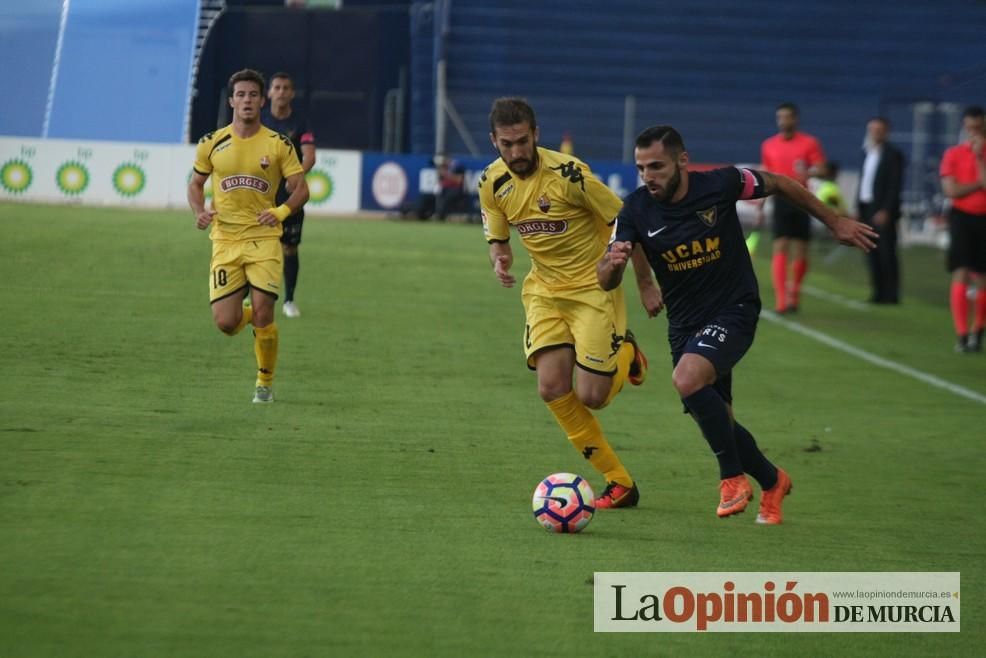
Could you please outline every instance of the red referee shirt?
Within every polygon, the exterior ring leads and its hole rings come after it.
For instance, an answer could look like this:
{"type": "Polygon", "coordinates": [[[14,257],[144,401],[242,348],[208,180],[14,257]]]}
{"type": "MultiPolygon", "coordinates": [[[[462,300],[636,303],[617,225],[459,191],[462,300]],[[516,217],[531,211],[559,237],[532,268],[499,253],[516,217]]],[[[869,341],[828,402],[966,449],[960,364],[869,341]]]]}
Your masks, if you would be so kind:
{"type": "MultiPolygon", "coordinates": [[[[950,177],[957,183],[964,184],[973,183],[979,180],[979,174],[974,153],[970,144],[964,143],[948,148],[943,156],[940,167],[940,174],[941,178],[950,177]]],[[[981,189],[963,197],[952,199],[952,206],[965,213],[977,215],[986,215],[986,190],[981,189]]],[[[986,158],[986,146],[984,146],[982,155],[986,158]]]]}
{"type": "Polygon", "coordinates": [[[763,142],[761,148],[761,161],[763,166],[768,172],[780,174],[794,178],[803,184],[807,183],[809,169],[826,161],[821,145],[816,138],[808,134],[796,131],[793,136],[789,139],[780,134],[774,135],[763,142]]]}

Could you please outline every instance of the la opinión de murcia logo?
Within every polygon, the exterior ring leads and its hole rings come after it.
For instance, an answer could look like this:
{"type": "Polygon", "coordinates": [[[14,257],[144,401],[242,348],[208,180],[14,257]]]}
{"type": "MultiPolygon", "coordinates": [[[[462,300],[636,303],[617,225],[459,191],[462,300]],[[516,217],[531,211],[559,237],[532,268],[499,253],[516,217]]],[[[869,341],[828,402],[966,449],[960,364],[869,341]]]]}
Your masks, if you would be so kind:
{"type": "MultiPolygon", "coordinates": [[[[932,592],[926,594],[923,600],[934,599],[934,604],[833,605],[833,599],[852,598],[844,592],[798,592],[798,581],[786,581],[782,588],[772,581],[765,582],[761,591],[739,591],[734,582],[726,580],[719,591],[698,591],[694,588],[681,585],[669,586],[664,592],[627,595],[628,585],[610,584],[611,607],[609,620],[615,622],[663,622],[692,627],[699,632],[707,630],[710,624],[815,624],[834,625],[859,624],[955,624],[956,620],[949,599],[958,600],[957,594],[948,596],[932,592]]],[[[848,593],[862,599],[864,593],[848,593]]]]}

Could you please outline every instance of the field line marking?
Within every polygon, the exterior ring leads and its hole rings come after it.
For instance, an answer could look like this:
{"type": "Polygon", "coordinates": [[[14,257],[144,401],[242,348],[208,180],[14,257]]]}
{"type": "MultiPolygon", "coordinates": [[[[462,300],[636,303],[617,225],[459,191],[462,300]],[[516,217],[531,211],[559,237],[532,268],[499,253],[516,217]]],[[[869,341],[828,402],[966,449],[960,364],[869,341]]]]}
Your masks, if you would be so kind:
{"type": "Polygon", "coordinates": [[[795,332],[810,338],[867,362],[910,377],[934,387],[942,389],[964,398],[986,405],[986,396],[977,392],[908,366],[879,356],[835,338],[817,330],[808,327],[800,323],[782,318],[772,311],[766,310],[761,312],[761,317],[795,332]]]}
{"type": "Polygon", "coordinates": [[[856,300],[809,285],[803,285],[801,291],[806,295],[838,304],[855,310],[864,311],[870,311],[871,307],[864,302],[856,300]]]}

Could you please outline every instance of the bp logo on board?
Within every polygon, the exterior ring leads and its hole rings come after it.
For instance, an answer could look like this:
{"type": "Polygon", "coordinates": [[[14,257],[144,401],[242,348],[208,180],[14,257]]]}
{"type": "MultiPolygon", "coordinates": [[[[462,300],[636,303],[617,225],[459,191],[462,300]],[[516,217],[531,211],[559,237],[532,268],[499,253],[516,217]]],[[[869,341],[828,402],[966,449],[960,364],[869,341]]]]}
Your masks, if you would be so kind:
{"type": "Polygon", "coordinates": [[[86,166],[78,161],[67,161],[60,166],[56,173],[56,184],[63,194],[70,196],[78,195],[85,191],[89,184],[90,180],[90,175],[86,166]]]}
{"type": "Polygon", "coordinates": [[[146,183],[146,176],[142,168],[136,164],[129,161],[118,166],[114,172],[112,178],[113,185],[119,195],[126,197],[135,197],[142,191],[146,183]]]}
{"type": "Polygon", "coordinates": [[[20,194],[27,190],[30,186],[33,180],[33,172],[30,166],[26,162],[17,159],[13,159],[4,163],[0,169],[0,186],[8,192],[15,194],[20,194]]]}
{"type": "Polygon", "coordinates": [[[334,190],[334,182],[330,175],[321,170],[312,170],[306,176],[306,181],[309,188],[310,198],[310,202],[318,204],[323,203],[332,197],[334,190]]]}

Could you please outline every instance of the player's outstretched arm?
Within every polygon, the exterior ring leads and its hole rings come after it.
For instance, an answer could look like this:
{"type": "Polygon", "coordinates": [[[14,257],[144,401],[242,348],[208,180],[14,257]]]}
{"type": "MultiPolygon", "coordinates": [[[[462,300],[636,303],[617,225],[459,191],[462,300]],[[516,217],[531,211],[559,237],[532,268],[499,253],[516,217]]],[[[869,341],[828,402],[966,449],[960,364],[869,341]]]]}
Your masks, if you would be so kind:
{"type": "Polygon", "coordinates": [[[766,195],[777,194],[823,222],[837,240],[843,244],[857,247],[867,253],[874,248],[878,235],[872,228],[862,223],[840,215],[818,199],[797,181],[786,176],[760,171],[759,174],[764,182],[764,191],[766,195]]]}
{"type": "Polygon", "coordinates": [[[649,317],[656,317],[664,307],[662,292],[655,282],[651,272],[651,268],[641,245],[637,244],[633,249],[631,258],[641,302],[649,317]]]}
{"type": "Polygon", "coordinates": [[[600,286],[605,290],[612,290],[620,285],[624,271],[633,251],[633,242],[613,242],[597,265],[597,276],[600,286]]]}
{"type": "Polygon", "coordinates": [[[204,184],[207,176],[193,170],[192,176],[187,189],[187,200],[196,218],[196,228],[203,230],[208,227],[216,213],[216,210],[206,210],[205,205],[204,184]]]}
{"type": "Polygon", "coordinates": [[[502,286],[508,288],[512,287],[516,282],[516,278],[509,271],[513,261],[512,250],[508,242],[502,241],[492,241],[490,244],[490,261],[495,274],[500,281],[502,286]]]}

